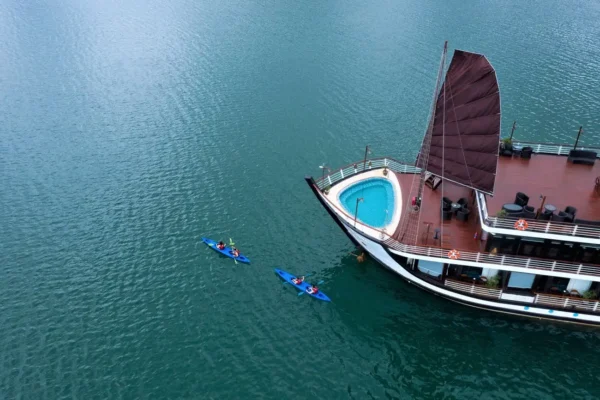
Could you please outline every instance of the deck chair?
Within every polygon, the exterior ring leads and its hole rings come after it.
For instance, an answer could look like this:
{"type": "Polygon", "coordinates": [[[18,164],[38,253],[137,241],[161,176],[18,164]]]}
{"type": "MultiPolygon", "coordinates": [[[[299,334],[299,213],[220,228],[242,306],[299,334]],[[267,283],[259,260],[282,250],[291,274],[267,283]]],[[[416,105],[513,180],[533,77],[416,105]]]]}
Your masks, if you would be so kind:
{"type": "Polygon", "coordinates": [[[429,187],[433,190],[436,190],[439,185],[441,184],[442,180],[441,178],[434,175],[428,172],[427,172],[425,176],[425,185],[429,187]]]}

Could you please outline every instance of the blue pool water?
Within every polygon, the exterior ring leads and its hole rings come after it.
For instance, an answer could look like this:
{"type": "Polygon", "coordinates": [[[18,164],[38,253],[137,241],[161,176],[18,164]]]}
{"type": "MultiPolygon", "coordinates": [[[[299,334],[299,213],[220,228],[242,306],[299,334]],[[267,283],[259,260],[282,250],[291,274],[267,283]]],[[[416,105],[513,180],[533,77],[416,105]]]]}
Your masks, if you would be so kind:
{"type": "Polygon", "coordinates": [[[371,178],[356,183],[342,191],[339,196],[339,200],[350,216],[355,216],[356,204],[358,198],[363,198],[358,207],[357,219],[370,226],[377,228],[381,228],[389,224],[393,217],[394,205],[394,193],[392,185],[387,179],[379,178],[371,178]]]}

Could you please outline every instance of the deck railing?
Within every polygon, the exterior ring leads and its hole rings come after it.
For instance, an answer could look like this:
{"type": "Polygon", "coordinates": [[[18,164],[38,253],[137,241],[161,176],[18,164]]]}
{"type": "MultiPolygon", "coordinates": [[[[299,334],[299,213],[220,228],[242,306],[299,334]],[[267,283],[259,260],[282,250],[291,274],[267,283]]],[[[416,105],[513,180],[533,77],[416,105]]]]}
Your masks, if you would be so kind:
{"type": "Polygon", "coordinates": [[[474,283],[467,283],[449,279],[445,279],[447,280],[443,283],[447,286],[453,289],[481,296],[490,297],[494,298],[499,299],[502,293],[502,290],[494,288],[489,288],[482,285],[478,285],[474,283]]]}
{"type": "MultiPolygon", "coordinates": [[[[600,226],[596,226],[580,224],[556,222],[536,220],[527,219],[528,224],[527,229],[528,232],[536,232],[550,234],[573,236],[583,237],[595,239],[600,239],[600,226]]],[[[519,218],[503,217],[502,218],[489,216],[487,208],[487,203],[484,194],[479,192],[477,197],[477,201],[484,223],[492,228],[511,229],[515,230],[515,223],[519,218]]]]}
{"type": "MultiPolygon", "coordinates": [[[[528,146],[532,148],[534,153],[546,154],[555,155],[568,155],[571,150],[573,150],[573,145],[563,144],[535,143],[537,142],[519,141],[513,140],[513,146],[520,146],[524,147],[528,146]]],[[[577,150],[589,150],[598,152],[597,157],[600,157],[600,148],[596,147],[577,146],[577,150]]]]}
{"type": "MultiPolygon", "coordinates": [[[[390,247],[400,252],[436,258],[447,259],[451,262],[460,264],[461,260],[476,263],[483,263],[501,266],[523,268],[528,270],[548,271],[573,274],[577,275],[600,276],[600,265],[586,265],[578,263],[572,263],[549,260],[506,255],[500,255],[488,253],[460,251],[457,259],[451,258],[449,249],[409,245],[401,243],[393,239],[388,239],[385,243],[390,247]]],[[[537,273],[534,271],[530,273],[537,273]]]]}
{"type": "MultiPolygon", "coordinates": [[[[600,237],[600,226],[584,225],[569,223],[565,223],[545,221],[528,220],[527,231],[561,235],[575,236],[599,239],[600,237]]],[[[485,222],[489,227],[508,229],[515,229],[515,222],[519,219],[507,217],[501,218],[488,216],[485,220],[485,222]]]]}
{"type": "MultiPolygon", "coordinates": [[[[402,243],[391,237],[390,233],[364,225],[359,221],[355,221],[355,229],[373,237],[372,231],[377,234],[377,239],[383,241],[390,247],[398,251],[411,254],[450,260],[455,263],[459,264],[464,261],[510,267],[523,268],[537,273],[533,270],[544,271],[552,271],[577,275],[600,276],[600,265],[588,265],[543,259],[529,258],[520,256],[498,255],[487,253],[463,251],[459,249],[461,256],[457,259],[450,259],[449,250],[437,247],[417,246],[402,243]]],[[[316,182],[318,188],[322,190],[355,174],[368,170],[386,167],[392,171],[400,173],[419,173],[420,169],[412,165],[405,164],[390,158],[380,158],[355,163],[351,164],[336,171],[332,174],[327,175],[316,182]]],[[[328,203],[340,214],[346,217],[347,221],[353,221],[353,217],[330,202],[328,203]]],[[[492,221],[493,217],[489,217],[484,202],[480,209],[485,220],[492,221]]],[[[478,203],[481,198],[477,197],[478,203]]],[[[581,229],[581,224],[578,229],[581,229]]]]}
{"type": "MultiPolygon", "coordinates": [[[[534,298],[533,303],[545,306],[549,306],[555,308],[569,309],[574,308],[591,312],[600,312],[600,300],[588,299],[584,299],[579,297],[555,295],[544,293],[533,293],[534,298]]],[[[498,299],[502,298],[503,290],[494,288],[488,288],[483,285],[472,283],[466,283],[450,279],[446,279],[444,285],[452,289],[471,294],[498,299]]]]}
{"type": "Polygon", "coordinates": [[[564,296],[540,293],[535,293],[535,298],[534,303],[548,305],[556,307],[565,308],[574,307],[578,309],[581,309],[594,312],[599,311],[599,301],[597,300],[585,299],[577,297],[569,296],[564,296]]]}
{"type": "Polygon", "coordinates": [[[406,164],[390,158],[377,158],[359,162],[353,163],[336,170],[331,170],[329,174],[316,180],[317,186],[322,190],[334,184],[351,176],[368,170],[387,167],[391,171],[399,173],[419,173],[421,170],[413,165],[406,164]]]}

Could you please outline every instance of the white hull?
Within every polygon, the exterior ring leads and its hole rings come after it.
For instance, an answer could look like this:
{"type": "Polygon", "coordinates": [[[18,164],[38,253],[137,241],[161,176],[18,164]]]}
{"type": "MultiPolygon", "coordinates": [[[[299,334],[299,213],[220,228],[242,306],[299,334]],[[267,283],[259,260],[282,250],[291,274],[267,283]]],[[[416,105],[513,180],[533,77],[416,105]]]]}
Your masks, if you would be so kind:
{"type": "Polygon", "coordinates": [[[350,236],[360,244],[369,255],[385,267],[401,276],[405,280],[435,294],[459,303],[477,308],[504,313],[525,316],[533,318],[555,320],[572,323],[592,325],[600,325],[600,316],[573,312],[556,310],[530,305],[508,304],[504,302],[487,300],[455,292],[432,284],[421,279],[407,270],[407,269],[392,258],[382,245],[368,238],[344,224],[344,228],[350,236]]]}

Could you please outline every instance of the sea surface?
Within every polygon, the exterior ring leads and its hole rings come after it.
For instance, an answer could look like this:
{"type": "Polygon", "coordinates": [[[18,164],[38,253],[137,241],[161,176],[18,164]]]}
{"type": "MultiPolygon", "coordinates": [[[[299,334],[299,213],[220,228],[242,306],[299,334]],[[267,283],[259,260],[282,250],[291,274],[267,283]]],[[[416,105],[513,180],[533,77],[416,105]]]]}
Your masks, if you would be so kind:
{"type": "Polygon", "coordinates": [[[0,399],[597,399],[600,395],[600,330],[503,316],[450,303],[414,288],[372,262],[358,263],[352,245],[320,206],[302,178],[320,174],[319,164],[338,166],[361,159],[368,143],[373,155],[413,161],[424,133],[443,44],[485,54],[496,69],[501,88],[504,136],[516,119],[518,139],[573,143],[579,126],[584,126],[583,145],[600,144],[600,3],[595,0],[322,0],[26,1],[5,0],[0,3],[0,399]],[[310,273],[334,302],[320,303],[283,286],[272,270],[278,266],[293,273],[310,273]],[[201,236],[233,241],[253,263],[239,266],[200,244],[201,236]]]}

